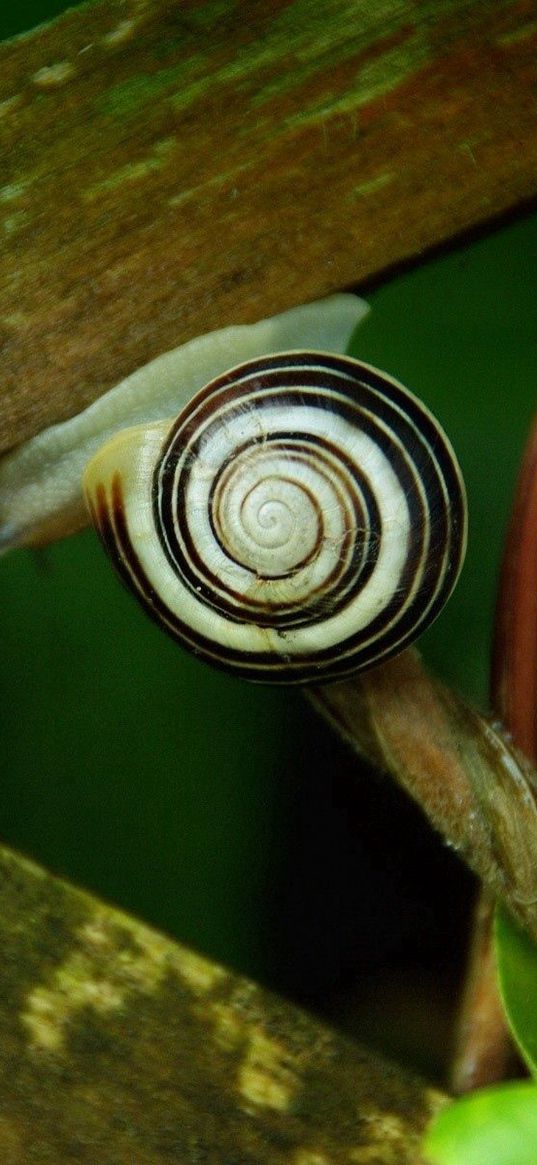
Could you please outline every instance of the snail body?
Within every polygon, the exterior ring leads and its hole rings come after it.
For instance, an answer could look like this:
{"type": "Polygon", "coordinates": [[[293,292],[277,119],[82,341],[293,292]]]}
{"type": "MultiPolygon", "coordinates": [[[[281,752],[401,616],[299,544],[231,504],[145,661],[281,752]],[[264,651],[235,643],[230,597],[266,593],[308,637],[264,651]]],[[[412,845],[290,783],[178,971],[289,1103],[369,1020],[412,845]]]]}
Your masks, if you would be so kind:
{"type": "Polygon", "coordinates": [[[247,679],[266,682],[307,683],[335,679],[372,666],[402,650],[433,621],[454,588],[463,560],[466,540],[466,501],[461,474],[449,441],[427,408],[397,381],[353,358],[320,352],[295,350],[256,357],[214,378],[188,401],[176,419],[124,430],[102,448],[85,469],[84,490],[93,521],[120,576],[162,628],[201,658],[247,679]]]}

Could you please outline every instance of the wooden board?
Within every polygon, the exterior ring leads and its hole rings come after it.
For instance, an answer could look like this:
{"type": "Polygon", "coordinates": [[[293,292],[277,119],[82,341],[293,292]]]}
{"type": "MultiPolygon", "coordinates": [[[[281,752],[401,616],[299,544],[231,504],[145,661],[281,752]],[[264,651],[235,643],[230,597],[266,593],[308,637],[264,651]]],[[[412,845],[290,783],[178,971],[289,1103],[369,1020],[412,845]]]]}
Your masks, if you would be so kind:
{"type": "Polygon", "coordinates": [[[1,1084],[0,1157],[3,1165],[148,1165],[232,1165],[404,1165],[415,1165],[420,1137],[429,1118],[445,1100],[440,1093],[252,984],[57,880],[4,849],[0,853],[0,1080],[1,1084]]]}
{"type": "Polygon", "coordinates": [[[385,0],[381,5],[362,0],[251,0],[245,20],[244,6],[231,0],[104,0],[68,12],[55,22],[0,47],[0,451],[17,444],[53,422],[73,414],[135,368],[180,341],[226,323],[251,320],[365,280],[535,196],[537,189],[537,5],[529,0],[385,0]]]}

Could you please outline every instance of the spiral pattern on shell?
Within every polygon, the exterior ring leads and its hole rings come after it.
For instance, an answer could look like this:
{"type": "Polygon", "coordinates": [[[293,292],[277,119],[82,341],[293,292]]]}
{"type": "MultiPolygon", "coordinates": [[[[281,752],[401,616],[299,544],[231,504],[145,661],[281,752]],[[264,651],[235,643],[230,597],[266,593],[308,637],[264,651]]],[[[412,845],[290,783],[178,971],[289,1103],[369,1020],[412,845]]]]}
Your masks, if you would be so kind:
{"type": "Polygon", "coordinates": [[[97,528],[123,579],[165,629],[201,657],[248,679],[290,683],[336,678],[372,666],[401,650],[432,622],[453,589],[462,564],[466,535],[465,490],[452,448],[432,415],[412,394],[383,373],[349,357],[293,351],[253,360],[220,376],[196,394],[171,426],[153,426],[151,441],[139,429],[123,435],[97,455],[86,477],[86,489],[97,528]]]}

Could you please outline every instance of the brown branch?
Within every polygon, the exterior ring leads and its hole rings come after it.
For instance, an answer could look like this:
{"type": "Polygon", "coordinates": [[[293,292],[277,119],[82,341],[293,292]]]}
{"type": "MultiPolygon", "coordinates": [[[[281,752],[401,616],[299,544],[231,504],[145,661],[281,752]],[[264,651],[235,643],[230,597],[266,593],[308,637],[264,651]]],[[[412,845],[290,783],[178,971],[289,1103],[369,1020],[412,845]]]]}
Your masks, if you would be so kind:
{"type": "Polygon", "coordinates": [[[171,1163],[239,1161],[259,1165],[345,1165],[349,1162],[413,1165],[424,1126],[442,1102],[441,1094],[245,980],[213,964],[4,850],[0,852],[0,1077],[1,1081],[0,1158],[8,1165],[72,1164],[167,1165],[171,1163]]]}
{"type": "MultiPolygon", "coordinates": [[[[491,687],[491,704],[515,743],[533,764],[537,764],[537,452],[537,419],[527,443],[518,482],[503,559],[495,625],[491,687]]],[[[468,978],[462,1011],[452,1086],[458,1092],[502,1079],[513,1063],[514,1055],[498,991],[493,938],[494,903],[484,891],[477,907],[468,978]]]]}
{"type": "Polygon", "coordinates": [[[482,880],[493,896],[502,898],[527,929],[537,938],[537,809],[534,797],[537,775],[496,728],[437,681],[428,676],[416,652],[409,649],[400,656],[363,675],[312,691],[312,700],[356,750],[381,769],[387,770],[423,809],[435,827],[482,880]]]}
{"type": "Polygon", "coordinates": [[[498,5],[496,0],[434,0],[423,7],[408,0],[392,9],[345,0],[319,0],[310,6],[287,0],[252,0],[245,20],[242,6],[187,0],[104,0],[72,10],[48,26],[0,47],[0,146],[2,153],[0,224],[4,237],[0,278],[0,449],[4,450],[80,409],[142,363],[185,339],[226,323],[252,320],[364,280],[518,204],[537,194],[536,5],[529,0],[498,5]]]}

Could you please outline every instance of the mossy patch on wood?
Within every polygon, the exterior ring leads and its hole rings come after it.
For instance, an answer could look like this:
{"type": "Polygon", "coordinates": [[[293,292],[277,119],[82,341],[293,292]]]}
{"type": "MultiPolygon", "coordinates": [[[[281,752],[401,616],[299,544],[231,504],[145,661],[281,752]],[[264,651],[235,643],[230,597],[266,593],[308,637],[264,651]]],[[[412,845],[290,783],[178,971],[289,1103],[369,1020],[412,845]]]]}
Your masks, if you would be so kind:
{"type": "Polygon", "coordinates": [[[338,1035],[290,1005],[123,914],[66,885],[5,849],[0,854],[0,1076],[2,1095],[0,1146],[3,1165],[85,1162],[89,1165],[154,1165],[240,1161],[246,1165],[332,1165],[413,1163],[424,1125],[444,1099],[420,1080],[338,1035]]]}

